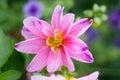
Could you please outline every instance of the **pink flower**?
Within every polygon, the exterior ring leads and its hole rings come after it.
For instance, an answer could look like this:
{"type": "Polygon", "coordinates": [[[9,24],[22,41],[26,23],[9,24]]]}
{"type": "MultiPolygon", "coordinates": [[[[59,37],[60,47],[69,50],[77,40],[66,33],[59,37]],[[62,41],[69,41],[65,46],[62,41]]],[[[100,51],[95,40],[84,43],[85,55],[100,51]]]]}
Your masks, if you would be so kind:
{"type": "Polygon", "coordinates": [[[36,75],[31,76],[31,80],[66,80],[65,77],[64,77],[60,75],[56,75],[52,74],[52,75],[48,77],[49,76],[45,76],[39,75],[38,74],[36,75]]]}
{"type": "Polygon", "coordinates": [[[97,71],[93,73],[86,76],[81,77],[77,79],[75,78],[69,78],[71,79],[66,78],[61,75],[54,75],[54,74],[49,77],[48,76],[36,75],[32,76],[31,79],[32,80],[98,80],[98,78],[99,72],[97,71]]]}
{"type": "Polygon", "coordinates": [[[46,66],[47,67],[47,71],[51,73],[57,70],[60,70],[63,65],[67,67],[68,67],[69,71],[74,71],[74,65],[71,59],[72,58],[81,62],[90,63],[94,62],[93,61],[93,58],[91,53],[89,52],[88,47],[83,41],[78,38],[78,36],[82,35],[90,26],[92,24],[92,20],[84,19],[82,19],[74,23],[73,24],[74,18],[74,14],[70,13],[66,14],[63,16],[63,8],[60,7],[62,6],[57,5],[53,13],[51,22],[51,26],[46,22],[35,17],[30,17],[26,18],[23,22],[25,27],[24,28],[22,31],[22,35],[24,36],[26,40],[19,43],[15,44],[15,49],[21,52],[31,54],[36,54],[34,58],[28,66],[27,69],[27,71],[31,72],[40,71],[46,66]]]}
{"type": "Polygon", "coordinates": [[[93,72],[93,73],[86,76],[81,77],[76,80],[98,80],[99,72],[97,71],[95,72],[93,72]]]}

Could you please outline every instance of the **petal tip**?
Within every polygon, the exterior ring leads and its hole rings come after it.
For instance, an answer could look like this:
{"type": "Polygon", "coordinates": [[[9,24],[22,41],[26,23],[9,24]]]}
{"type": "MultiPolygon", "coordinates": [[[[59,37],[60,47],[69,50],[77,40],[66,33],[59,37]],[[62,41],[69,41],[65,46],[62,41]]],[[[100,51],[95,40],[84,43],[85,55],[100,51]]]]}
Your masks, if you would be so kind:
{"type": "Polygon", "coordinates": [[[61,5],[57,5],[56,8],[61,8],[61,5]]]}
{"type": "Polygon", "coordinates": [[[95,73],[95,74],[99,75],[99,71],[97,71],[93,73],[95,73]]]}
{"type": "Polygon", "coordinates": [[[31,66],[29,64],[26,69],[28,72],[39,72],[37,70],[33,70],[31,66]]]}
{"type": "Polygon", "coordinates": [[[92,54],[88,53],[84,53],[86,57],[86,63],[93,63],[94,62],[94,58],[93,58],[92,54]]]}
{"type": "Polygon", "coordinates": [[[83,46],[82,51],[84,51],[88,50],[88,47],[84,47],[83,46]]]}
{"type": "Polygon", "coordinates": [[[19,46],[19,44],[15,44],[14,47],[16,50],[19,46]]]}
{"type": "Polygon", "coordinates": [[[50,67],[47,66],[47,70],[49,73],[53,73],[53,72],[57,71],[57,69],[50,67]]]}
{"type": "Polygon", "coordinates": [[[93,59],[89,62],[92,63],[94,62],[94,59],[93,59]]]}
{"type": "Polygon", "coordinates": [[[25,27],[23,27],[22,31],[25,32],[30,32],[30,30],[25,27]]]}
{"type": "Polygon", "coordinates": [[[50,73],[53,73],[55,71],[48,69],[46,70],[50,73]]]}
{"type": "Polygon", "coordinates": [[[90,75],[92,76],[96,77],[94,78],[97,79],[99,75],[99,71],[95,71],[97,72],[94,72],[90,75]]]}
{"type": "Polygon", "coordinates": [[[80,24],[84,24],[89,21],[88,20],[86,17],[84,20],[83,18],[83,20],[78,23],[80,24]]]}
{"type": "Polygon", "coordinates": [[[94,62],[94,58],[91,56],[87,57],[89,58],[88,61],[88,63],[93,63],[94,62]]]}
{"type": "Polygon", "coordinates": [[[70,72],[74,72],[75,70],[74,66],[72,69],[69,69],[70,72]]]}
{"type": "Polygon", "coordinates": [[[26,71],[31,72],[35,72],[31,70],[30,70],[27,66],[26,71]]]}
{"type": "Polygon", "coordinates": [[[90,21],[89,19],[89,23],[92,24],[93,22],[92,18],[90,21]]]}

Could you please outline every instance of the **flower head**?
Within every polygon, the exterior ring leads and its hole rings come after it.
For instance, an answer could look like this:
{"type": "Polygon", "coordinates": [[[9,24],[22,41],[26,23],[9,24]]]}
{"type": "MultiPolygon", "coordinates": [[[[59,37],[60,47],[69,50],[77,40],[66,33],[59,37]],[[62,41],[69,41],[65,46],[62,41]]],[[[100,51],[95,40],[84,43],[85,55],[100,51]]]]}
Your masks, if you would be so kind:
{"type": "Polygon", "coordinates": [[[92,24],[92,20],[84,19],[78,21],[74,23],[73,22],[74,18],[74,14],[70,13],[66,14],[63,16],[63,9],[62,7],[58,5],[55,9],[52,15],[51,25],[50,25],[46,22],[35,17],[30,17],[26,18],[23,22],[25,27],[24,31],[22,31],[23,36],[25,36],[26,40],[19,43],[15,44],[15,49],[21,52],[27,53],[30,54],[36,54],[34,58],[28,66],[27,69],[30,72],[41,71],[45,66],[47,67],[47,71],[51,73],[52,72],[59,70],[61,70],[61,68],[63,65],[67,67],[69,71],[74,71],[74,66],[72,61],[71,58],[82,62],[89,63],[93,62],[93,58],[91,53],[89,52],[88,47],[83,41],[78,38],[78,36],[82,35],[90,26],[92,24]]]}
{"type": "Polygon", "coordinates": [[[109,19],[110,25],[113,31],[114,30],[120,30],[120,18],[119,20],[120,16],[120,8],[117,8],[116,10],[115,8],[109,16],[109,19]]]}
{"type": "Polygon", "coordinates": [[[24,5],[23,10],[24,13],[26,17],[30,16],[34,16],[40,18],[42,14],[43,9],[43,5],[42,4],[37,2],[38,1],[33,0],[29,0],[31,1],[28,1],[28,3],[24,5]]]}
{"type": "Polygon", "coordinates": [[[99,72],[97,71],[93,73],[86,76],[81,77],[77,79],[78,78],[72,78],[68,79],[64,77],[61,75],[56,75],[52,74],[50,77],[39,75],[35,75],[31,77],[31,80],[97,80],[98,78],[99,72]]]}

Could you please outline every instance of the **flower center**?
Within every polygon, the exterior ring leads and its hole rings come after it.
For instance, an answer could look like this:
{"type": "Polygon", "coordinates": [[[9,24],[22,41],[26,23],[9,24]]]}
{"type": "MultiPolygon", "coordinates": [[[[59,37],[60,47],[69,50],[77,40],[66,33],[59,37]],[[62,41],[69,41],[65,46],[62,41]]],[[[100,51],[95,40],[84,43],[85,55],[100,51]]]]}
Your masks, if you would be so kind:
{"type": "Polygon", "coordinates": [[[63,42],[63,39],[61,34],[59,34],[54,37],[48,37],[47,40],[47,44],[52,47],[56,48],[61,46],[63,42]]]}

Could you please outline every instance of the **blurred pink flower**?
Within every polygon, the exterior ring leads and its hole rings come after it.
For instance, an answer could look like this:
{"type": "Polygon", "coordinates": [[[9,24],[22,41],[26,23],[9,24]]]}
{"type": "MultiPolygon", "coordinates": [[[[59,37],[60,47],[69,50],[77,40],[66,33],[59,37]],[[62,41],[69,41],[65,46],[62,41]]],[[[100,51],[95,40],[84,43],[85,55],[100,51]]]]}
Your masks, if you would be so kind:
{"type": "Polygon", "coordinates": [[[56,75],[52,74],[52,75],[48,77],[49,76],[44,76],[40,75],[36,74],[38,75],[31,76],[31,80],[66,80],[63,76],[59,75],[56,75]]]}
{"type": "Polygon", "coordinates": [[[97,71],[93,73],[86,76],[81,77],[77,79],[75,78],[69,78],[71,79],[66,78],[61,75],[56,75],[52,74],[50,77],[39,75],[35,75],[31,77],[31,80],[98,80],[98,78],[99,72],[97,71]]]}
{"type": "Polygon", "coordinates": [[[25,27],[24,28],[22,32],[22,34],[25,38],[26,40],[19,43],[15,44],[15,49],[21,52],[31,54],[37,54],[28,66],[27,69],[30,72],[41,71],[45,66],[47,67],[47,71],[51,73],[57,70],[61,70],[61,66],[65,66],[68,67],[69,71],[74,71],[74,65],[71,59],[72,58],[82,62],[89,63],[93,62],[93,57],[91,53],[89,52],[88,47],[83,41],[78,38],[78,36],[82,35],[90,26],[92,24],[92,20],[84,19],[82,19],[74,23],[73,24],[74,18],[74,14],[70,13],[67,14],[63,16],[63,9],[62,7],[58,5],[55,9],[52,15],[51,26],[46,22],[35,17],[30,17],[26,18],[23,22],[25,27]]]}
{"type": "Polygon", "coordinates": [[[76,80],[98,80],[99,72],[97,71],[95,72],[93,72],[93,73],[86,76],[81,77],[76,80]]]}

